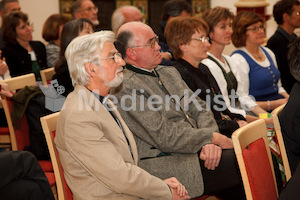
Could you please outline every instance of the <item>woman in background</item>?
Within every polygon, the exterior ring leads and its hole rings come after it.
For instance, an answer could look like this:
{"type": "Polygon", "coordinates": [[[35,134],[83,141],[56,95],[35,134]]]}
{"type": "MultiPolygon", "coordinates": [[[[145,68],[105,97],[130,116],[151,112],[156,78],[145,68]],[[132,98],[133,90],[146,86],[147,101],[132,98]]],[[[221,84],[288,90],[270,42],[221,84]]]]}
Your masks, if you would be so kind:
{"type": "Polygon", "coordinates": [[[64,93],[61,95],[66,96],[74,90],[70,76],[66,59],[64,54],[66,49],[68,45],[75,37],[83,35],[90,34],[94,32],[93,25],[91,21],[85,18],[82,18],[80,19],[73,20],[65,24],[62,31],[61,38],[60,56],[58,61],[55,65],[55,69],[56,75],[55,73],[51,80],[57,80],[58,84],[59,85],[63,86],[65,89],[64,93]]]}
{"type": "MultiPolygon", "coordinates": [[[[207,66],[217,82],[226,103],[226,104],[231,112],[236,113],[237,109],[230,106],[231,102],[229,96],[229,95],[233,94],[239,96],[235,100],[239,106],[243,108],[247,111],[251,111],[257,116],[261,113],[265,113],[268,112],[259,107],[253,99],[243,90],[241,88],[243,80],[241,80],[238,67],[232,58],[228,56],[223,54],[224,47],[230,44],[233,31],[232,30],[232,22],[234,15],[228,8],[218,6],[211,9],[208,9],[203,12],[202,17],[208,24],[210,29],[209,36],[211,44],[208,54],[208,58],[201,62],[207,66]]],[[[258,118],[257,117],[246,115],[247,121],[252,121],[258,118]]],[[[265,121],[268,123],[272,123],[272,120],[270,118],[265,121]]]]}
{"type": "Polygon", "coordinates": [[[69,21],[69,18],[63,15],[59,14],[54,14],[49,17],[48,17],[43,26],[42,35],[42,36],[48,43],[46,46],[47,59],[47,63],[48,67],[54,67],[54,65],[57,61],[59,59],[60,45],[61,32],[64,25],[66,23],[69,21]]]}
{"type": "Polygon", "coordinates": [[[267,111],[271,111],[280,105],[285,104],[289,96],[281,85],[280,77],[280,73],[277,67],[276,59],[274,54],[270,49],[263,47],[265,35],[264,20],[256,13],[247,11],[243,11],[238,13],[233,22],[233,28],[232,41],[234,46],[238,48],[231,56],[239,67],[238,69],[242,80],[241,84],[239,85],[244,93],[251,95],[255,98],[257,105],[267,111]]]}
{"type": "Polygon", "coordinates": [[[32,41],[32,25],[29,23],[27,14],[20,11],[16,11],[9,14],[3,19],[2,32],[3,30],[3,38],[5,42],[4,48],[2,50],[2,56],[6,58],[6,62],[9,66],[10,74],[13,77],[30,73],[34,73],[37,81],[41,81],[40,70],[47,68],[46,50],[44,44],[39,41],[32,41]]]}

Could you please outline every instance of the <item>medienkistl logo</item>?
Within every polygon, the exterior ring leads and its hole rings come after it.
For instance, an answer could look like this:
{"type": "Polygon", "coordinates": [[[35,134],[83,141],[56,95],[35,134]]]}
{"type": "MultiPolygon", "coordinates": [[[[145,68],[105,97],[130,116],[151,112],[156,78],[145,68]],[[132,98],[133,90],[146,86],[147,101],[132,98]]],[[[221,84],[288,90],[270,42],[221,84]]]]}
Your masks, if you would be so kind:
{"type": "Polygon", "coordinates": [[[50,110],[54,112],[60,111],[61,110],[66,98],[60,94],[63,94],[65,91],[65,87],[60,85],[59,85],[57,80],[52,80],[50,85],[49,83],[46,87],[41,85],[39,86],[45,96],[45,107],[50,110]]]}

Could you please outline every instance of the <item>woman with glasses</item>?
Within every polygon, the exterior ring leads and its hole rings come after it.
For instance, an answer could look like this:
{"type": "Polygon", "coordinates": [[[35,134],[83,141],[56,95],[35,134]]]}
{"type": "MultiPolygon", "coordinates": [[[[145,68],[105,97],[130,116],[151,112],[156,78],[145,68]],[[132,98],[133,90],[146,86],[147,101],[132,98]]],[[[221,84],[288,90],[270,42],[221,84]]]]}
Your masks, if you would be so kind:
{"type": "Polygon", "coordinates": [[[64,91],[62,91],[62,95],[66,97],[68,94],[74,90],[70,76],[69,70],[68,69],[68,65],[65,56],[65,51],[67,47],[72,40],[78,36],[94,33],[93,25],[91,21],[85,18],[81,18],[74,20],[70,21],[64,25],[61,35],[60,50],[60,55],[59,59],[54,66],[56,74],[55,73],[51,80],[56,80],[55,82],[57,81],[59,86],[63,86],[64,87],[64,91]]]}
{"type": "Polygon", "coordinates": [[[276,59],[274,53],[269,49],[262,46],[265,42],[265,31],[263,18],[253,12],[245,11],[238,13],[233,22],[233,28],[232,41],[237,50],[233,52],[231,56],[239,67],[239,72],[242,80],[239,84],[239,86],[244,93],[251,95],[255,98],[257,105],[265,110],[270,111],[281,105],[286,103],[289,96],[281,85],[280,77],[280,73],[277,67],[276,59]]]}
{"type": "Polygon", "coordinates": [[[39,41],[32,41],[32,33],[33,29],[31,24],[29,23],[27,14],[20,11],[16,11],[9,14],[3,19],[2,32],[3,30],[3,38],[5,42],[5,46],[2,50],[2,56],[6,58],[6,61],[9,67],[11,77],[13,77],[30,73],[34,73],[37,81],[41,81],[40,72],[43,69],[47,67],[46,50],[44,44],[39,41]]]}
{"type": "Polygon", "coordinates": [[[194,91],[202,100],[206,101],[208,107],[202,109],[211,109],[219,127],[220,133],[230,137],[233,132],[238,128],[246,124],[245,119],[242,115],[232,113],[228,110],[216,81],[207,67],[200,62],[207,57],[207,52],[210,46],[207,35],[209,29],[207,24],[201,17],[176,17],[169,21],[165,29],[165,35],[167,42],[173,53],[175,60],[174,66],[180,73],[183,79],[192,91],[194,91]]]}
{"type": "MultiPolygon", "coordinates": [[[[226,104],[231,112],[236,113],[243,114],[246,118],[248,122],[255,120],[258,117],[251,116],[254,115],[258,115],[261,113],[266,113],[266,111],[259,107],[254,100],[249,97],[248,93],[241,92],[241,87],[243,81],[240,78],[238,66],[231,57],[223,54],[224,47],[230,44],[233,31],[232,28],[232,21],[234,16],[232,12],[227,8],[223,7],[214,7],[214,8],[205,10],[202,15],[202,18],[208,23],[210,30],[209,36],[211,44],[208,54],[208,58],[201,62],[207,66],[217,82],[226,103],[226,104]],[[232,102],[230,97],[228,96],[233,94],[236,95],[234,108],[230,106],[232,102]],[[252,112],[245,112],[246,110],[252,112]],[[246,115],[245,113],[253,115],[246,115]],[[244,108],[243,110],[238,108],[244,108]]],[[[266,119],[266,123],[272,123],[272,119],[266,119]]]]}

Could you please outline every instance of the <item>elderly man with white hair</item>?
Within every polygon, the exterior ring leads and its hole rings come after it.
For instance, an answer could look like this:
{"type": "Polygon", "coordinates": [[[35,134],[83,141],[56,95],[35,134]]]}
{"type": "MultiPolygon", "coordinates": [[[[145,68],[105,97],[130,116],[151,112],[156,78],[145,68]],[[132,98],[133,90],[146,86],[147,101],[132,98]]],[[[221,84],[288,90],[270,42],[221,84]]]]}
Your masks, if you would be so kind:
{"type": "Polygon", "coordinates": [[[62,166],[64,170],[66,181],[76,200],[91,199],[164,199],[190,199],[184,186],[178,182],[176,178],[171,178],[164,180],[155,177],[137,166],[138,157],[136,144],[132,134],[127,126],[114,106],[107,97],[111,87],[117,86],[122,82],[124,61],[114,46],[115,37],[113,32],[109,31],[103,31],[75,38],[69,45],[66,50],[66,56],[72,81],[75,87],[74,91],[69,94],[66,100],[58,121],[55,143],[59,153],[62,166]]]}

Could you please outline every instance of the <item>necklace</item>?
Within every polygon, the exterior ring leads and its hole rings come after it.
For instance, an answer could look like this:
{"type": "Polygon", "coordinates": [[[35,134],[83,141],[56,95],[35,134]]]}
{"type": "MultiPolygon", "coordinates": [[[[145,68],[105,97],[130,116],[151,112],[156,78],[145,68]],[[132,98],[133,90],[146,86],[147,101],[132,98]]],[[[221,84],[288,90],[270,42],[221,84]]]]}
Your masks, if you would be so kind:
{"type": "Polygon", "coordinates": [[[251,53],[248,49],[248,52],[252,54],[254,58],[257,58],[258,60],[262,60],[263,58],[261,54],[261,50],[259,48],[258,53],[259,54],[254,54],[252,51],[251,53]]]}

